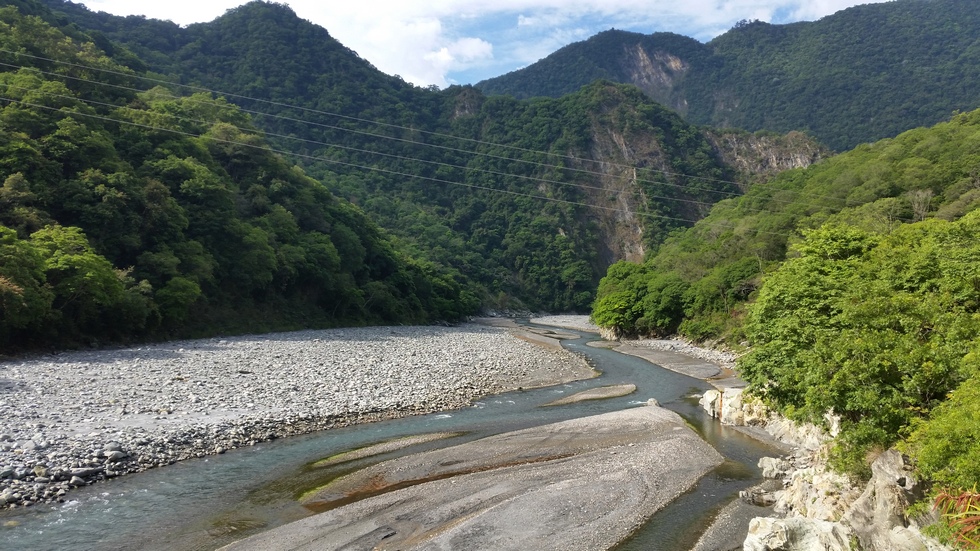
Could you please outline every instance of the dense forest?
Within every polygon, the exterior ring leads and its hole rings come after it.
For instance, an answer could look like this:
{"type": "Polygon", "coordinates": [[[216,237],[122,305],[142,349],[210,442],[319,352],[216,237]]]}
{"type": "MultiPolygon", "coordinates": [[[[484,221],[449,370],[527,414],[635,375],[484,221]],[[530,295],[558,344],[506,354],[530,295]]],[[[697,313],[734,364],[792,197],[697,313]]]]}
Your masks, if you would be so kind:
{"type": "Polygon", "coordinates": [[[455,271],[486,307],[587,312],[597,283],[612,260],[639,257],[674,228],[686,226],[705,214],[711,203],[740,192],[735,177],[705,133],[630,87],[601,81],[563,98],[519,101],[503,97],[487,98],[471,87],[452,87],[443,91],[419,88],[381,73],[331,37],[327,31],[297,17],[286,5],[256,1],[234,9],[212,22],[184,27],[140,17],[115,17],[60,0],[21,1],[65,33],[83,32],[119,63],[150,72],[147,76],[217,90],[245,111],[274,147],[301,155],[293,160],[336,195],[357,205],[394,236],[409,254],[455,271]],[[628,232],[622,229],[624,216],[632,221],[628,232]]]}
{"type": "Polygon", "coordinates": [[[281,4],[254,2],[232,10],[211,24],[180,28],[165,22],[94,14],[77,5],[64,4],[78,19],[27,0],[6,8],[2,50],[6,144],[13,153],[0,175],[7,182],[0,216],[17,264],[35,258],[30,282],[4,268],[8,308],[25,310],[5,320],[4,342],[26,346],[148,338],[311,325],[451,321],[486,307],[587,312],[607,266],[620,258],[640,258],[671,231],[703,216],[714,201],[741,193],[735,179],[751,175],[724,164],[719,135],[744,140],[739,132],[707,134],[629,86],[598,82],[564,98],[527,101],[485,97],[471,87],[425,90],[381,73],[281,4]],[[103,290],[83,301],[73,293],[89,291],[77,281],[56,292],[58,277],[32,236],[53,226],[65,228],[86,258],[98,258],[103,290]],[[205,86],[226,87],[223,95],[205,86]]]}
{"type": "Polygon", "coordinates": [[[111,61],[92,43],[74,42],[36,18],[25,17],[10,7],[0,10],[0,47],[6,72],[0,73],[0,153],[3,183],[0,194],[0,345],[21,347],[316,325],[455,320],[476,310],[478,299],[463,289],[453,272],[407,256],[360,210],[272,151],[240,108],[204,93],[177,98],[161,87],[135,93],[133,72],[111,61]]]}
{"type": "Polygon", "coordinates": [[[839,152],[861,144],[893,136],[912,127],[936,124],[954,112],[980,108],[980,12],[972,0],[898,0],[851,7],[817,21],[782,25],[746,21],[705,44],[671,33],[642,34],[611,30],[566,47],[526,68],[476,84],[488,95],[505,94],[520,98],[563,95],[599,78],[638,85],[652,98],[680,111],[691,123],[750,130],[805,131],[839,152]]]}

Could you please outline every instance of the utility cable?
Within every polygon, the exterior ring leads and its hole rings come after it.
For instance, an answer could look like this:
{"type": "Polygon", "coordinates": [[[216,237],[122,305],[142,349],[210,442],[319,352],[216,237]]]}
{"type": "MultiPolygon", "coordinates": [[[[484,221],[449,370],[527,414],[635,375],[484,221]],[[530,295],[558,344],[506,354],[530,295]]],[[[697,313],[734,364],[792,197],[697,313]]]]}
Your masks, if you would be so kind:
{"type": "MultiPolygon", "coordinates": [[[[602,163],[622,169],[646,171],[668,176],[735,185],[739,183],[734,181],[686,174],[657,169],[636,167],[622,164],[553,153],[490,142],[443,133],[423,130],[320,110],[197,86],[178,83],[124,72],[67,62],[0,48],[0,53],[6,53],[87,70],[95,71],[167,85],[181,87],[193,90],[296,110],[416,133],[424,134],[517,151],[523,153],[532,153],[581,162],[602,163]]],[[[495,155],[404,139],[328,125],[261,112],[245,110],[251,113],[269,117],[322,126],[339,130],[365,134],[376,138],[397,140],[425,146],[451,150],[519,162],[531,163],[542,167],[576,171],[597,175],[603,175],[603,173],[495,155]]],[[[835,197],[810,194],[814,197],[844,202],[843,208],[847,207],[847,200],[835,197]]],[[[716,190],[700,190],[702,191],[740,196],[741,194],[716,190]]],[[[59,76],[113,86],[115,85],[63,75],[59,76]]],[[[805,192],[782,190],[792,193],[805,194],[805,192]]]]}
{"type": "MultiPolygon", "coordinates": [[[[52,107],[1,96],[0,100],[61,113],[121,124],[157,131],[244,147],[270,153],[326,162],[332,164],[403,177],[488,191],[570,205],[619,213],[690,223],[699,222],[695,220],[651,213],[632,212],[627,210],[542,196],[449,180],[400,172],[393,170],[356,164],[312,155],[298,153],[210,136],[112,118],[104,116],[74,111],[63,111],[59,108],[52,107]]],[[[756,230],[756,233],[788,237],[792,234],[756,230]]],[[[734,226],[701,221],[703,224],[733,230],[734,226]]]]}
{"type": "MultiPolygon", "coordinates": [[[[443,167],[504,177],[522,179],[538,183],[544,183],[578,189],[608,192],[612,191],[606,188],[531,176],[503,172],[411,157],[407,157],[384,152],[367,150],[344,145],[318,141],[265,131],[260,132],[265,136],[270,136],[286,140],[292,140],[315,145],[346,150],[353,152],[380,156],[407,162],[415,162],[443,167]]],[[[62,94],[44,93],[49,97],[66,99],[90,105],[119,109],[123,109],[137,113],[148,113],[146,111],[94,100],[90,100],[62,94]]],[[[703,207],[710,208],[714,203],[651,194],[644,192],[644,197],[687,203],[703,207]]],[[[216,121],[209,121],[182,116],[169,113],[153,111],[154,114],[161,115],[179,121],[205,125],[212,125],[216,121]]],[[[252,133],[253,129],[241,127],[230,123],[225,123],[244,133],[252,133]]],[[[12,88],[31,91],[35,89],[14,85],[7,85],[8,89],[12,88]]],[[[749,210],[764,211],[764,209],[751,208],[749,210]]]]}

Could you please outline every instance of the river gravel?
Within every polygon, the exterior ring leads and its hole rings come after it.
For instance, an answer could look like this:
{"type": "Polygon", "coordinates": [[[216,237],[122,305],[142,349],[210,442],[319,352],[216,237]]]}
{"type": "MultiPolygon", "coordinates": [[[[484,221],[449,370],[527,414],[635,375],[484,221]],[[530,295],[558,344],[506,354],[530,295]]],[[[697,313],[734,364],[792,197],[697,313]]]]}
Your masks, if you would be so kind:
{"type": "Polygon", "coordinates": [[[550,372],[555,383],[585,376],[584,361],[569,352],[541,347],[514,337],[506,329],[466,323],[457,327],[383,327],[308,331],[175,342],[124,349],[68,352],[0,363],[0,509],[62,500],[72,488],[100,480],[281,437],[368,421],[462,407],[477,397],[523,386],[528,378],[550,372]]]}
{"type": "MultiPolygon", "coordinates": [[[[720,350],[697,345],[680,337],[666,339],[643,338],[637,339],[623,339],[622,342],[638,346],[642,346],[656,350],[675,352],[714,363],[733,370],[738,356],[730,351],[720,350]]],[[[589,316],[583,315],[550,315],[530,318],[532,323],[582,331],[599,333],[601,329],[590,320],[589,316]]]]}
{"type": "Polygon", "coordinates": [[[591,321],[588,315],[552,315],[546,316],[532,317],[529,321],[536,324],[547,325],[586,332],[598,333],[601,329],[591,321]]]}
{"type": "Polygon", "coordinates": [[[655,350],[675,352],[714,363],[725,368],[734,369],[738,356],[732,352],[702,347],[691,343],[681,338],[671,339],[645,339],[625,340],[621,341],[632,345],[648,347],[655,350]]]}

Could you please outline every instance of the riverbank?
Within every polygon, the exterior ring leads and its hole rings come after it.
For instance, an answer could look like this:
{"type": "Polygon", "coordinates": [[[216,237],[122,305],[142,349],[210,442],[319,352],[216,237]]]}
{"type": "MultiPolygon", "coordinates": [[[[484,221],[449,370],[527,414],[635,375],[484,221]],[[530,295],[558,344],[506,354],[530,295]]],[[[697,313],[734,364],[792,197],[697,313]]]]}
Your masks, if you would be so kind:
{"type": "Polygon", "coordinates": [[[0,489],[0,507],[14,508],[61,500],[73,488],[120,475],[168,465],[187,458],[213,454],[267,440],[363,422],[463,407],[478,397],[519,388],[542,386],[591,377],[595,374],[582,359],[544,341],[520,338],[518,330],[466,323],[457,327],[380,327],[308,331],[177,342],[115,350],[65,352],[0,364],[0,489]]]}

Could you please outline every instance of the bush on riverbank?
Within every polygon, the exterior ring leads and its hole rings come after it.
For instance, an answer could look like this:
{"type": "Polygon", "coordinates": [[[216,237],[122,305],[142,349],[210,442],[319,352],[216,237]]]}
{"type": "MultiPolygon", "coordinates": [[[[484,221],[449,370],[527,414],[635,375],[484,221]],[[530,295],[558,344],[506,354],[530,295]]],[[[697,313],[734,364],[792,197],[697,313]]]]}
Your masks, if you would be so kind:
{"type": "Polygon", "coordinates": [[[980,484],[980,473],[975,466],[980,449],[975,436],[980,433],[974,398],[976,382],[968,383],[946,400],[949,393],[980,372],[980,242],[980,212],[974,212],[955,222],[932,220],[904,226],[887,235],[876,235],[848,226],[827,226],[807,233],[792,257],[768,278],[749,314],[746,330],[752,349],[739,362],[740,373],[751,383],[755,391],[794,419],[821,423],[829,411],[840,417],[840,434],[834,450],[834,464],[850,473],[867,474],[865,458],[870,450],[888,448],[918,430],[909,449],[927,476],[966,488],[980,484]]]}

